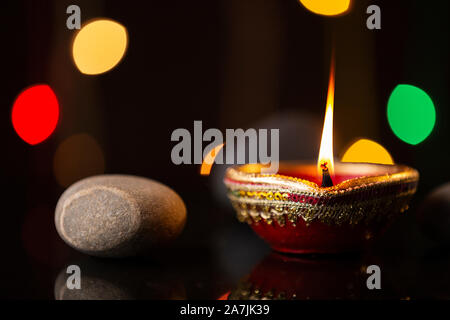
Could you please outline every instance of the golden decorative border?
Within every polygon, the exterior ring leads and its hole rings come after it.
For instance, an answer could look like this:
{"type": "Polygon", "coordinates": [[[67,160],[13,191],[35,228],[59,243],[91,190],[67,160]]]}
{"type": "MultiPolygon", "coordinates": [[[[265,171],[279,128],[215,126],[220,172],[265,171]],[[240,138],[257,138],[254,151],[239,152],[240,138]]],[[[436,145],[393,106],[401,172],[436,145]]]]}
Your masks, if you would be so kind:
{"type": "Polygon", "coordinates": [[[271,225],[275,221],[281,226],[285,226],[288,221],[294,226],[300,216],[307,224],[316,220],[331,225],[369,223],[373,221],[388,218],[393,215],[405,211],[412,196],[416,192],[419,175],[416,170],[402,165],[388,166],[388,174],[373,176],[366,176],[347,180],[332,187],[323,188],[312,182],[298,178],[274,174],[263,174],[251,172],[247,172],[244,166],[229,168],[226,173],[224,181],[228,189],[228,195],[240,221],[250,223],[257,223],[261,221],[271,225]],[[320,203],[296,202],[289,200],[289,195],[295,195],[324,200],[320,203]],[[394,186],[403,188],[407,191],[383,194],[389,188],[394,186]],[[335,198],[341,201],[336,204],[328,205],[323,203],[335,198]],[[377,192],[382,194],[378,196],[361,196],[373,192],[377,192]]]}

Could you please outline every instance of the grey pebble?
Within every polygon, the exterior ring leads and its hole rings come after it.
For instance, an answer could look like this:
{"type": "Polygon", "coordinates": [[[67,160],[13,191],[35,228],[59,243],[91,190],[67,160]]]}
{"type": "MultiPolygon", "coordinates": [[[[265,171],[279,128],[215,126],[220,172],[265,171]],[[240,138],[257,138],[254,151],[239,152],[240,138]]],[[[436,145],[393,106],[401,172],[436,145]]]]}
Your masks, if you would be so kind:
{"type": "Polygon", "coordinates": [[[55,224],[60,237],[69,245],[75,249],[90,255],[104,257],[125,257],[150,253],[152,249],[158,249],[175,240],[184,227],[186,219],[186,208],[182,199],[170,188],[156,181],[141,177],[125,175],[101,175],[91,177],[78,181],[67,189],[60,198],[57,204],[55,214],[55,224]]]}

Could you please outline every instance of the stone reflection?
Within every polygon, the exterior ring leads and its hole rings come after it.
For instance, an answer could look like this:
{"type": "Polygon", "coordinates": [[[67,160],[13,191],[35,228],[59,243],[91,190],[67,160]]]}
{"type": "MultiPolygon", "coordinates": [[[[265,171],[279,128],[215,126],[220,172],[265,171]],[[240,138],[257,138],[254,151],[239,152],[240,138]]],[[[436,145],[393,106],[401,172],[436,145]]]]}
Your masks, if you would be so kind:
{"type": "Polygon", "coordinates": [[[81,289],[69,289],[67,285],[67,279],[72,275],[65,273],[69,264],[62,269],[56,279],[54,289],[55,300],[123,300],[146,299],[186,299],[185,289],[180,279],[174,274],[163,267],[149,262],[135,261],[123,261],[89,258],[71,263],[79,266],[81,271],[81,289]]]}

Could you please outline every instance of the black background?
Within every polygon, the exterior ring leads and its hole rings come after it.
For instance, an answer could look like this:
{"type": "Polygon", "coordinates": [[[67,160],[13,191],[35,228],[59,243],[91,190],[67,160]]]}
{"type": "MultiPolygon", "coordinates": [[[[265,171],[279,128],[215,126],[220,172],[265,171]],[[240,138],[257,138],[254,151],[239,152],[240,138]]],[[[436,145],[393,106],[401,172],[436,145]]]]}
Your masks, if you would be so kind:
{"type": "Polygon", "coordinates": [[[159,287],[151,297],[172,297],[193,298],[214,299],[232,288],[270,249],[244,226],[238,223],[219,186],[223,168],[213,166],[211,178],[199,176],[199,165],[174,165],[169,155],[174,144],[170,139],[172,131],[184,127],[193,132],[193,120],[203,120],[203,128],[249,128],[262,123],[279,124],[279,115],[300,120],[299,127],[314,123],[317,130],[309,136],[288,137],[281,142],[281,159],[292,157],[311,159],[317,154],[325,102],[332,42],[336,50],[335,150],[338,155],[357,137],[366,137],[379,142],[390,151],[395,161],[417,168],[421,175],[420,185],[409,215],[402,217],[380,242],[373,255],[383,257],[386,267],[393,266],[394,296],[450,297],[450,287],[448,250],[437,246],[422,235],[415,219],[416,208],[431,190],[449,180],[450,154],[448,150],[449,124],[449,46],[448,19],[449,5],[447,1],[357,1],[348,15],[331,18],[314,15],[294,0],[210,0],[180,1],[149,0],[139,1],[3,1],[1,11],[1,133],[3,148],[0,162],[3,180],[1,234],[1,296],[7,298],[29,298],[54,299],[55,276],[69,264],[85,260],[111,268],[137,264],[162,273],[153,280],[159,287]],[[86,133],[94,137],[103,150],[106,173],[122,173],[140,175],[161,181],[176,190],[184,200],[188,209],[188,220],[185,231],[173,249],[166,252],[162,261],[104,261],[85,257],[66,246],[57,236],[53,221],[53,209],[64,188],[58,185],[53,172],[53,157],[59,143],[76,133],[86,133]],[[97,76],[81,75],[71,60],[70,47],[74,32],[66,28],[66,7],[71,4],[79,4],[84,22],[96,17],[110,17],[126,26],[129,36],[129,48],[123,60],[113,71],[97,76]],[[385,117],[386,102],[393,88],[400,83],[414,84],[426,91],[436,104],[437,123],[430,136],[417,146],[407,145],[394,136],[385,117]],[[23,89],[35,83],[48,83],[54,90],[60,102],[61,116],[56,130],[50,138],[36,146],[29,146],[18,137],[11,124],[11,108],[15,98],[23,89]],[[379,4],[382,14],[382,30],[366,29],[366,9],[369,4],[379,4]]]}

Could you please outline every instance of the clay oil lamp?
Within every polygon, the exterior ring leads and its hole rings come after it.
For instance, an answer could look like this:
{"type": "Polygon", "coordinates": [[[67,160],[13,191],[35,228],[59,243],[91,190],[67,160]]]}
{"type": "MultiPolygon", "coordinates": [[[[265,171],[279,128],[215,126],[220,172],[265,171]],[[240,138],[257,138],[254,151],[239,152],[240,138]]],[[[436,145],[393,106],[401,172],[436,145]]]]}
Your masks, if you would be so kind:
{"type": "Polygon", "coordinates": [[[333,65],[330,74],[326,111],[319,156],[317,163],[280,162],[278,173],[264,173],[262,164],[249,164],[228,168],[224,180],[228,190],[228,195],[237,213],[238,220],[249,224],[253,230],[275,250],[280,252],[304,254],[321,253],[335,253],[359,251],[386,229],[395,219],[407,209],[410,199],[416,191],[419,175],[415,169],[402,165],[385,165],[365,163],[333,163],[333,133],[334,71],[333,65]]]}

